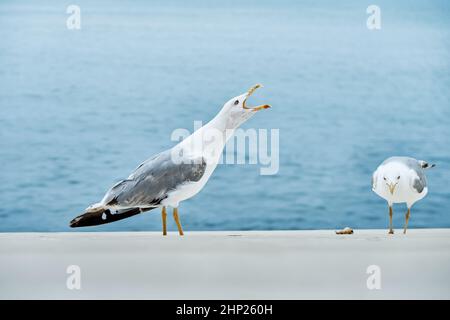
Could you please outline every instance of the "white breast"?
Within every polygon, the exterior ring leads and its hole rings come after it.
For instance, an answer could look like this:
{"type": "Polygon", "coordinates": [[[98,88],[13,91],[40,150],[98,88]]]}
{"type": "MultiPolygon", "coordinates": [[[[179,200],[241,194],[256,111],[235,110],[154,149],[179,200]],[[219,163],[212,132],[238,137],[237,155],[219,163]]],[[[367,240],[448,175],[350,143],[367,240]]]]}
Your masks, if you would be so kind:
{"type": "Polygon", "coordinates": [[[202,190],[216,168],[222,154],[227,138],[222,130],[215,127],[215,123],[210,123],[199,129],[190,136],[178,144],[175,148],[177,150],[182,150],[183,157],[190,159],[194,159],[203,158],[206,162],[206,169],[201,179],[196,182],[189,182],[180,186],[176,189],[169,193],[167,198],[161,202],[162,205],[167,206],[178,207],[179,203],[194,196],[200,191],[202,190]]]}

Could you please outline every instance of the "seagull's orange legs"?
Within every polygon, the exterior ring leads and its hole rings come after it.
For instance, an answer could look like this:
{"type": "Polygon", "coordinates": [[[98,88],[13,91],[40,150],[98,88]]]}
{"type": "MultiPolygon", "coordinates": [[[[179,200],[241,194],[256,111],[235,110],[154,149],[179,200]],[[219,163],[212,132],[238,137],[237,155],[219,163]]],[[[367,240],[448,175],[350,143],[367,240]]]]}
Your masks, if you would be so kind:
{"type": "Polygon", "coordinates": [[[402,233],[406,234],[407,229],[408,225],[408,223],[410,216],[410,208],[408,208],[405,218],[406,222],[405,220],[404,232],[402,233]]]}
{"type": "Polygon", "coordinates": [[[393,225],[393,211],[392,206],[389,206],[389,234],[394,234],[393,225]]]}
{"type": "Polygon", "coordinates": [[[166,236],[167,234],[167,227],[166,220],[167,216],[166,209],[163,205],[162,210],[162,220],[163,232],[163,236],[166,236]]]}
{"type": "Polygon", "coordinates": [[[178,213],[178,208],[174,208],[173,211],[173,216],[175,221],[177,225],[180,236],[183,236],[184,233],[183,232],[179,218],[178,213]]]}

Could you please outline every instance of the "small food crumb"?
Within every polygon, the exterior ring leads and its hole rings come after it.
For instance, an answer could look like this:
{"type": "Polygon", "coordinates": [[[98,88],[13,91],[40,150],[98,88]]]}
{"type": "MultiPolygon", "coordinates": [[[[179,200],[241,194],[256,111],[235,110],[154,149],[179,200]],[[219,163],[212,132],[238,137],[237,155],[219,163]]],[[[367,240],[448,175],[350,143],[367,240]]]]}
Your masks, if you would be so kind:
{"type": "Polygon", "coordinates": [[[349,227],[345,227],[344,229],[337,231],[336,230],[336,234],[340,235],[347,234],[353,234],[353,229],[349,227]]]}

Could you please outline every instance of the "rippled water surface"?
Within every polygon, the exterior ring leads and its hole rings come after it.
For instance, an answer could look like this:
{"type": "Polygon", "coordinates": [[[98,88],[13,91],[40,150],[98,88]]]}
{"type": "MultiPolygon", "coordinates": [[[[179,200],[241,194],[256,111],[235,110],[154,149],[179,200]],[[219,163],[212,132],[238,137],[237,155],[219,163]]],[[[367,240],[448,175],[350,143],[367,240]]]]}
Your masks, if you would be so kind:
{"type": "MultiPolygon", "coordinates": [[[[220,165],[203,191],[179,207],[185,230],[303,229],[352,227],[357,228],[384,228],[387,224],[387,205],[370,190],[370,174],[382,160],[391,155],[408,155],[436,163],[437,167],[428,173],[430,194],[413,208],[410,227],[450,227],[450,1],[376,1],[381,8],[382,28],[378,32],[366,29],[366,2],[356,1],[276,1],[171,1],[136,1],[126,5],[123,1],[80,1],[82,30],[70,31],[66,27],[66,4],[55,1],[1,1],[0,9],[0,231],[67,231],[69,221],[88,205],[99,200],[110,186],[127,175],[144,159],[175,144],[169,138],[176,127],[192,130],[194,120],[206,121],[214,116],[225,101],[259,82],[265,85],[253,101],[272,103],[273,109],[262,112],[245,124],[245,128],[280,129],[280,170],[275,176],[261,176],[256,165],[220,165]]],[[[147,214],[88,230],[160,230],[160,217],[157,210],[147,214]]],[[[403,222],[403,207],[398,206],[394,222],[398,228],[403,222]]]]}

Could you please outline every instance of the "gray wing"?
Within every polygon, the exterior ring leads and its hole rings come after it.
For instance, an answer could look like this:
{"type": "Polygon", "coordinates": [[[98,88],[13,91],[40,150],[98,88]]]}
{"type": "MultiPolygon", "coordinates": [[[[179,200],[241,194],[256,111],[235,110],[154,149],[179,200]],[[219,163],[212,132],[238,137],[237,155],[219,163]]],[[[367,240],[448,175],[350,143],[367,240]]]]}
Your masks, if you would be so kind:
{"type": "Polygon", "coordinates": [[[199,181],[205,172],[206,166],[206,162],[203,158],[187,163],[173,163],[171,155],[171,150],[167,150],[142,163],[128,178],[119,182],[108,191],[103,200],[103,204],[111,206],[134,207],[140,207],[157,206],[166,198],[168,193],[181,185],[186,183],[199,181]]]}
{"type": "Polygon", "coordinates": [[[403,157],[401,159],[403,163],[417,174],[417,177],[413,179],[412,185],[413,189],[415,189],[418,193],[422,193],[422,192],[427,185],[427,182],[423,167],[421,162],[413,158],[403,157]]]}
{"type": "Polygon", "coordinates": [[[422,173],[417,175],[419,176],[415,178],[413,182],[412,186],[418,193],[422,193],[422,192],[427,185],[427,181],[425,176],[422,171],[422,173]]]}
{"type": "Polygon", "coordinates": [[[413,170],[416,174],[417,175],[412,182],[412,186],[418,193],[422,193],[422,192],[427,185],[427,182],[423,167],[421,161],[419,161],[413,158],[405,157],[401,157],[400,159],[409,169],[413,170]]]}

